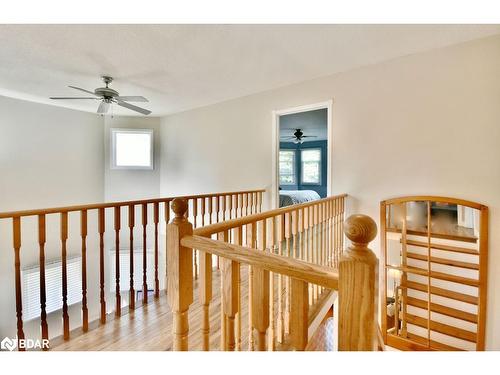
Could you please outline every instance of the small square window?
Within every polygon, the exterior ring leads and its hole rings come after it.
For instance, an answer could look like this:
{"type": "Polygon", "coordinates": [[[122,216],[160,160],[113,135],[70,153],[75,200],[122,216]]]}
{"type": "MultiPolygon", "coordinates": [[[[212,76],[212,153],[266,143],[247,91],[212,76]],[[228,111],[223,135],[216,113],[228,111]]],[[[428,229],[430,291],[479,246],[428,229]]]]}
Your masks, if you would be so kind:
{"type": "Polygon", "coordinates": [[[111,169],[142,169],[153,170],[153,129],[111,129],[111,169]]]}

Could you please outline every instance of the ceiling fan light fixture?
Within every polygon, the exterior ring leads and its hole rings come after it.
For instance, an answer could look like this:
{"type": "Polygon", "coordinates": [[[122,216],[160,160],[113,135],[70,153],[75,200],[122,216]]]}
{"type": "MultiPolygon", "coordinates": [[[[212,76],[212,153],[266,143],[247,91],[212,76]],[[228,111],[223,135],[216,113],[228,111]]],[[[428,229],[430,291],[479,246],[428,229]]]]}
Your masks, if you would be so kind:
{"type": "Polygon", "coordinates": [[[97,113],[103,115],[107,113],[110,107],[112,108],[112,104],[117,104],[117,105],[142,114],[147,115],[151,114],[151,111],[128,103],[129,102],[148,102],[148,100],[141,96],[120,96],[117,91],[109,87],[109,85],[113,80],[113,78],[109,76],[102,76],[101,78],[106,86],[95,89],[94,92],[74,86],[68,86],[71,88],[93,95],[93,97],[51,97],[50,99],[60,100],[61,99],[84,99],[99,100],[100,102],[97,113]]]}

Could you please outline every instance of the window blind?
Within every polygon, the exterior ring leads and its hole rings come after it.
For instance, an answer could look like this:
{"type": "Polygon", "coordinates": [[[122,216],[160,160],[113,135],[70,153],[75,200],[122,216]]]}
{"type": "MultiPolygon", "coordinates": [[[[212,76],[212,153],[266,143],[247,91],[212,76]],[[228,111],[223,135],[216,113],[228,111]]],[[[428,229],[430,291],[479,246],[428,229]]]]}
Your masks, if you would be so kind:
{"type": "MultiPolygon", "coordinates": [[[[128,291],[130,286],[130,250],[124,248],[120,250],[120,291],[128,291]]],[[[134,249],[134,288],[136,291],[142,289],[143,275],[143,249],[134,249]]],[[[149,248],[146,253],[147,269],[146,268],[148,288],[153,290],[154,286],[154,260],[152,251],[149,248]]],[[[110,282],[109,291],[115,292],[116,283],[115,282],[116,279],[115,274],[115,250],[109,252],[110,282]]]]}
{"type": "MultiPolygon", "coordinates": [[[[31,320],[40,317],[41,313],[40,304],[40,269],[38,264],[36,266],[24,268],[21,275],[22,281],[23,317],[25,321],[31,320]]],[[[46,301],[46,312],[49,313],[62,309],[62,263],[60,259],[56,261],[46,262],[45,269],[46,301]]],[[[67,258],[67,301],[68,305],[72,305],[81,301],[82,297],[81,262],[81,256],[67,258]]]]}

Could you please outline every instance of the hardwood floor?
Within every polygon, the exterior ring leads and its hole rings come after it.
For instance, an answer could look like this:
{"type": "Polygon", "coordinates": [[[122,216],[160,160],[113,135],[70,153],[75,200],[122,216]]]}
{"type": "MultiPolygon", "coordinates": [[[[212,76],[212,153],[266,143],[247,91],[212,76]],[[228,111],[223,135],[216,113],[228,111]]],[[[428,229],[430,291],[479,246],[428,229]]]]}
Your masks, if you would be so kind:
{"type": "MultiPolygon", "coordinates": [[[[145,306],[141,306],[129,312],[102,325],[95,322],[87,333],[74,332],[68,342],[58,338],[51,341],[51,350],[58,351],[168,351],[172,349],[172,315],[166,297],[163,292],[158,300],[154,300],[145,306]]],[[[210,350],[219,350],[220,346],[220,279],[218,270],[213,272],[213,299],[210,305],[210,350]]],[[[195,282],[194,300],[189,312],[189,350],[202,350],[202,335],[201,331],[202,313],[201,306],[198,301],[198,293],[197,282],[195,282]]],[[[247,309],[248,293],[248,276],[247,267],[241,267],[242,312],[241,319],[241,350],[248,351],[248,313],[247,309]]],[[[318,329],[312,340],[315,344],[307,350],[331,350],[332,345],[333,325],[328,319],[318,329]]],[[[275,350],[287,351],[291,349],[286,342],[280,345],[275,339],[275,350]]],[[[277,283],[275,279],[276,292],[274,296],[278,296],[277,283]]],[[[277,317],[277,297],[275,303],[275,311],[277,317]]]]}

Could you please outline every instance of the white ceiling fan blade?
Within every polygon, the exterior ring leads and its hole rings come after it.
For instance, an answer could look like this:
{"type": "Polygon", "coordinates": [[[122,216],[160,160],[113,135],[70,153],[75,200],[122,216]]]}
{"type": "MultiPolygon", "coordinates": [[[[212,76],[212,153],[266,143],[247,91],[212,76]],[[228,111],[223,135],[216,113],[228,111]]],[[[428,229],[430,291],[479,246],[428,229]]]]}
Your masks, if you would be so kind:
{"type": "Polygon", "coordinates": [[[107,113],[109,109],[110,105],[110,103],[103,101],[102,101],[99,106],[97,112],[97,113],[102,114],[107,113]]]}
{"type": "Polygon", "coordinates": [[[75,99],[94,100],[98,100],[98,98],[92,97],[50,97],[50,99],[59,100],[65,99],[63,100],[72,99],[70,100],[75,99]]]}
{"type": "Polygon", "coordinates": [[[142,96],[117,96],[119,97],[115,97],[115,99],[127,102],[149,102],[149,100],[142,96]]]}
{"type": "Polygon", "coordinates": [[[115,97],[116,102],[118,105],[129,109],[143,114],[146,115],[148,115],[152,112],[148,110],[131,104],[118,100],[117,101],[115,97]]]}
{"type": "Polygon", "coordinates": [[[95,96],[99,96],[94,93],[94,92],[87,90],[85,90],[85,89],[74,86],[68,86],[68,87],[84,92],[91,94],[95,96]]]}

